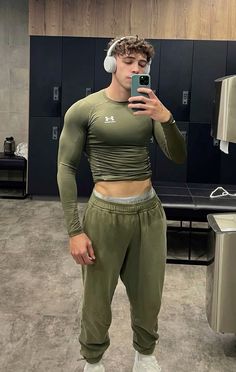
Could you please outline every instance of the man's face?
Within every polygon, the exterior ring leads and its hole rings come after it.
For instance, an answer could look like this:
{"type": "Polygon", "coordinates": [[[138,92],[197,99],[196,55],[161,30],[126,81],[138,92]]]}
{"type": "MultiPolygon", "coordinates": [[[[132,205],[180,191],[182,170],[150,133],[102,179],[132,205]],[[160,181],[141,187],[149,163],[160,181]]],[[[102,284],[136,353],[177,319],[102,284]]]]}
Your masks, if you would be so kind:
{"type": "Polygon", "coordinates": [[[116,79],[119,84],[122,87],[127,90],[130,90],[131,86],[131,78],[132,74],[140,74],[144,73],[144,70],[148,62],[147,61],[147,57],[144,55],[137,53],[131,53],[133,54],[125,55],[118,55],[116,56],[117,68],[115,74],[116,79]]]}

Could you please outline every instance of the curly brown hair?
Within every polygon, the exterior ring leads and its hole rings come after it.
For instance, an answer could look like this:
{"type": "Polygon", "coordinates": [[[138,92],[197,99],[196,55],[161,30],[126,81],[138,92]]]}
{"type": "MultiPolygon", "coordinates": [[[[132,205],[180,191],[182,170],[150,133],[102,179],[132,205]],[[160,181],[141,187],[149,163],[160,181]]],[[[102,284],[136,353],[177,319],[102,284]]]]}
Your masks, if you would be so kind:
{"type": "Polygon", "coordinates": [[[154,48],[149,42],[144,39],[138,37],[126,36],[128,37],[121,38],[117,37],[111,40],[108,44],[108,49],[118,40],[120,40],[115,46],[111,53],[111,55],[128,55],[133,53],[137,53],[141,54],[146,55],[148,63],[152,57],[153,59],[155,53],[154,48]]]}

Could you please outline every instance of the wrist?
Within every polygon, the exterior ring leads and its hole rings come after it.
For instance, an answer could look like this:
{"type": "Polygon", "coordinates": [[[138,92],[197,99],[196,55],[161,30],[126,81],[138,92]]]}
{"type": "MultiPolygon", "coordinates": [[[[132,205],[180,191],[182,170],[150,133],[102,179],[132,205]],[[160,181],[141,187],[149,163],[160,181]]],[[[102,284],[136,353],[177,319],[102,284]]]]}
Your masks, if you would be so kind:
{"type": "Polygon", "coordinates": [[[77,231],[71,232],[68,234],[70,239],[78,236],[79,235],[83,234],[84,233],[83,230],[79,230],[77,231]]]}
{"type": "Polygon", "coordinates": [[[166,125],[171,125],[175,123],[175,118],[174,120],[173,116],[171,112],[169,112],[169,118],[167,120],[161,121],[161,124],[166,125]]]}

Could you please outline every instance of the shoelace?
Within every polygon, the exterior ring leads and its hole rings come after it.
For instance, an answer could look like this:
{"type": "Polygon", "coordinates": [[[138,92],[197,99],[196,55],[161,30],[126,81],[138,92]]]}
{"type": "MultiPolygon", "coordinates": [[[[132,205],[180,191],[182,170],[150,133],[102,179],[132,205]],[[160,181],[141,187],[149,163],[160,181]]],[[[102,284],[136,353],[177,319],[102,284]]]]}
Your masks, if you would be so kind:
{"type": "Polygon", "coordinates": [[[213,191],[211,192],[210,197],[211,198],[217,198],[227,196],[236,196],[236,194],[229,193],[229,192],[222,187],[218,187],[213,191]],[[215,194],[220,191],[221,191],[221,194],[215,194]]]}

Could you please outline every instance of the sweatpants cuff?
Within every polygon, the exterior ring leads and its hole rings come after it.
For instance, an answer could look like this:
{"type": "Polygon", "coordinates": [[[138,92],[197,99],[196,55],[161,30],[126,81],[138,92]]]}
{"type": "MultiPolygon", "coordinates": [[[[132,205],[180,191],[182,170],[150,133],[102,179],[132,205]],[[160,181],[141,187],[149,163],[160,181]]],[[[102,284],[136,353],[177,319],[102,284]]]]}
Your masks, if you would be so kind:
{"type": "Polygon", "coordinates": [[[102,358],[103,357],[98,357],[100,358],[84,358],[86,361],[87,362],[90,364],[94,364],[99,362],[102,358]]]}

